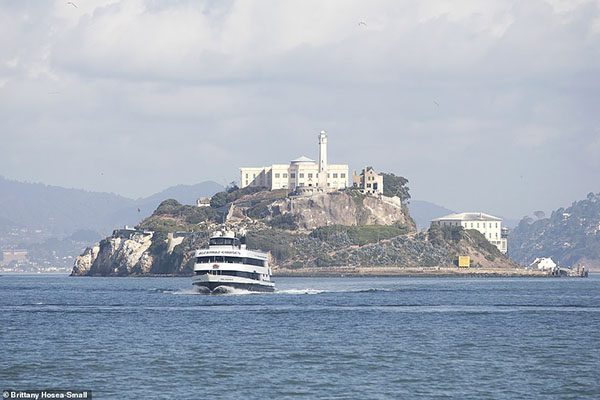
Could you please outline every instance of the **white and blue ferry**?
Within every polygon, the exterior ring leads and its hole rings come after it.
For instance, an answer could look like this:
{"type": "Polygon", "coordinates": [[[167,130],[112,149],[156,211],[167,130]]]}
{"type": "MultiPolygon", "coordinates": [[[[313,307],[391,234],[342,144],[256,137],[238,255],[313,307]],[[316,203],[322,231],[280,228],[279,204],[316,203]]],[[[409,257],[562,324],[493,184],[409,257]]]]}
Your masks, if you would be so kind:
{"type": "Polygon", "coordinates": [[[233,232],[217,232],[209,239],[209,248],[196,250],[195,255],[194,277],[193,285],[205,293],[220,293],[227,292],[231,289],[239,289],[260,292],[274,292],[275,284],[271,280],[271,271],[268,261],[268,253],[262,251],[246,249],[246,236],[237,238],[233,232]]]}

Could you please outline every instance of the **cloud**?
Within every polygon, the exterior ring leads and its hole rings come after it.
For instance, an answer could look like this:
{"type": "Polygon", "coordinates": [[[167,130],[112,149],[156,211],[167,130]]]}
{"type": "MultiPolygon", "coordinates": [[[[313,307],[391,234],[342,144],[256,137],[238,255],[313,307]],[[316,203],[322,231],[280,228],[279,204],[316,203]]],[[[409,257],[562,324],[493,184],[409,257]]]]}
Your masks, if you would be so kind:
{"type": "Polygon", "coordinates": [[[600,62],[600,1],[592,1],[422,1],[417,3],[405,1],[260,1],[175,1],[81,1],[77,9],[60,1],[50,3],[4,2],[0,11],[0,173],[9,177],[142,196],[179,182],[193,183],[207,179],[229,182],[237,177],[239,166],[285,162],[300,155],[315,157],[317,132],[326,128],[330,134],[330,159],[358,168],[366,164],[409,177],[414,197],[425,198],[455,209],[483,209],[517,217],[531,210],[571,203],[575,192],[598,191],[588,169],[598,174],[598,164],[578,159],[583,150],[597,147],[600,62]],[[461,182],[477,182],[479,187],[466,199],[454,195],[461,182]],[[531,188],[521,190],[520,174],[525,169],[537,177],[531,188]],[[576,160],[567,169],[546,163],[548,156],[576,160]],[[548,190],[564,183],[563,194],[548,190]],[[581,177],[573,181],[566,170],[581,177]]]}

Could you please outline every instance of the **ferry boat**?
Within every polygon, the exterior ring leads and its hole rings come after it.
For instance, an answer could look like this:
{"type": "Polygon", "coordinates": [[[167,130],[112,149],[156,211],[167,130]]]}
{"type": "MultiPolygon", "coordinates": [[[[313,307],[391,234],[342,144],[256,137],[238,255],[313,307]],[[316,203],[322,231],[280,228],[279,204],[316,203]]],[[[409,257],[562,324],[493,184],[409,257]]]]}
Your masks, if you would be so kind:
{"type": "Polygon", "coordinates": [[[233,289],[240,289],[261,292],[272,292],[276,289],[271,279],[271,270],[268,264],[268,254],[262,251],[246,249],[246,236],[237,238],[233,232],[217,232],[210,238],[208,249],[200,249],[195,251],[195,260],[193,285],[203,293],[225,293],[233,289]]]}

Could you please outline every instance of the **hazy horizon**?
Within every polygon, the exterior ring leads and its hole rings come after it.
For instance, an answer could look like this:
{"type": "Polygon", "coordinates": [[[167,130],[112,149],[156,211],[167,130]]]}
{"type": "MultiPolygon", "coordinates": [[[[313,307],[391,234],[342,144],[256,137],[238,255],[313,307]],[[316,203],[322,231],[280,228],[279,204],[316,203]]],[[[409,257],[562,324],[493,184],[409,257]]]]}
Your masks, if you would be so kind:
{"type": "Polygon", "coordinates": [[[47,3],[8,1],[0,3],[0,174],[9,179],[119,194],[131,198],[145,197],[177,184],[194,184],[211,180],[223,185],[239,178],[238,167],[284,163],[303,155],[316,159],[318,131],[328,131],[330,163],[348,163],[352,171],[371,164],[377,171],[392,172],[408,178],[412,197],[459,211],[478,210],[517,219],[536,210],[550,211],[584,198],[588,192],[599,192],[600,154],[600,0],[497,1],[448,3],[443,1],[313,2],[161,2],[103,0],[47,3]]]}

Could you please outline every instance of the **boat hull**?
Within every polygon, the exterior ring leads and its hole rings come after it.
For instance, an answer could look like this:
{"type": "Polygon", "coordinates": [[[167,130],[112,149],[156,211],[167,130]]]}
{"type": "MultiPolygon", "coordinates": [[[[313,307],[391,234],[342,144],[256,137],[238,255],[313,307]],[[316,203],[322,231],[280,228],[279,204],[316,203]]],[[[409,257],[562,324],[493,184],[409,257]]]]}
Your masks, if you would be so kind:
{"type": "Polygon", "coordinates": [[[196,281],[192,283],[200,292],[213,294],[226,293],[231,291],[231,289],[244,290],[254,292],[274,292],[275,288],[273,284],[269,285],[264,283],[233,282],[229,281],[228,282],[206,281],[196,281]]]}

